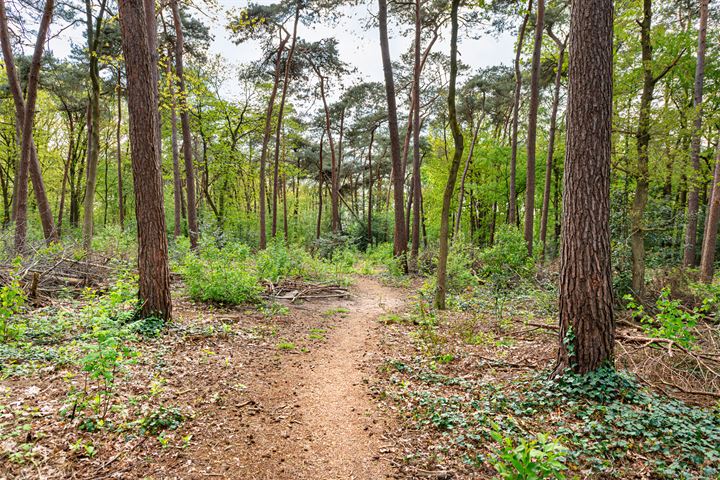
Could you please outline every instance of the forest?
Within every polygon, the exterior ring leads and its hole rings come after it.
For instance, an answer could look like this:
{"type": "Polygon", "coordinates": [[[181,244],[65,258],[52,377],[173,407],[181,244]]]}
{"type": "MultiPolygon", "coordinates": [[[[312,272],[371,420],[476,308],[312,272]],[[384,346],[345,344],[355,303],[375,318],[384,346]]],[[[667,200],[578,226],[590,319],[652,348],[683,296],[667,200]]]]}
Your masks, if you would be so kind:
{"type": "Polygon", "coordinates": [[[716,277],[720,192],[720,3],[702,0],[0,0],[0,480],[13,479],[619,479],[720,479],[720,278],[716,277]]]}

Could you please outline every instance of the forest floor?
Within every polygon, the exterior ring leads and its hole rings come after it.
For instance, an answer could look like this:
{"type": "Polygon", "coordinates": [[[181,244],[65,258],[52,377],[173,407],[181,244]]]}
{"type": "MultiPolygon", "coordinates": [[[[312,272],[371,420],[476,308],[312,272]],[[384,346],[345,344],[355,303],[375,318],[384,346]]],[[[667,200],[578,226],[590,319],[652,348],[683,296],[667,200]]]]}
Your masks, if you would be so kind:
{"type": "MultiPolygon", "coordinates": [[[[556,292],[548,281],[517,286],[510,294],[482,284],[453,295],[447,311],[437,312],[428,306],[432,283],[382,274],[349,276],[348,297],[227,307],[190,302],[181,283],[175,284],[174,322],[157,331],[145,324],[132,331],[150,333],[103,335],[102,327],[122,325],[100,300],[58,299],[27,314],[26,341],[0,348],[0,479],[281,479],[497,479],[498,472],[531,454],[543,459],[522,468],[546,468],[570,478],[716,478],[720,470],[720,406],[713,395],[671,391],[663,384],[667,363],[685,374],[697,388],[710,386],[680,350],[617,342],[617,365],[637,375],[604,371],[587,380],[570,375],[555,383],[546,380],[556,352],[556,292]],[[640,382],[661,386],[650,390],[640,382]]],[[[625,320],[618,336],[633,339],[639,328],[625,320]]],[[[702,340],[716,344],[715,329],[702,340]]],[[[112,289],[99,298],[121,295],[112,289]]]]}
{"type": "Polygon", "coordinates": [[[349,298],[318,300],[263,313],[251,308],[213,308],[195,304],[176,294],[174,322],[168,333],[141,346],[141,359],[115,387],[111,418],[145,418],[144,427],[156,426],[155,435],[139,435],[128,427],[126,433],[82,431],[59,418],[58,411],[67,400],[69,371],[49,366],[30,375],[14,376],[1,381],[0,413],[4,455],[0,455],[0,478],[212,478],[253,479],[376,479],[393,477],[386,445],[393,420],[371,396],[371,386],[381,361],[378,317],[403,309],[405,292],[384,285],[372,277],[355,276],[349,298]],[[6,435],[13,429],[22,431],[22,435],[6,435]]]}

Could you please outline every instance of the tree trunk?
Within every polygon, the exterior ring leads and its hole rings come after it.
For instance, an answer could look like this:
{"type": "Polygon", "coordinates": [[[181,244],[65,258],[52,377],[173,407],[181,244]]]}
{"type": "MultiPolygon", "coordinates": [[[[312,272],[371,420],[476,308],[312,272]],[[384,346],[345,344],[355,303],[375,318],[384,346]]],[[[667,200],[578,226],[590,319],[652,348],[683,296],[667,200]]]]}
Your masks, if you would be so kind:
{"type": "MultiPolygon", "coordinates": [[[[404,218],[404,179],[399,138],[394,80],[390,56],[387,21],[387,0],[378,0],[379,8],[378,18],[385,87],[388,106],[388,124],[390,140],[393,176],[394,202],[394,253],[395,257],[403,257],[407,249],[407,245],[404,218]]],[[[407,262],[403,258],[404,270],[407,270],[407,262]]]]}
{"type": "Polygon", "coordinates": [[[184,70],[183,52],[184,48],[184,36],[177,1],[173,0],[171,6],[176,39],[175,46],[175,59],[178,88],[178,94],[180,102],[180,114],[183,143],[182,148],[185,168],[187,195],[187,209],[188,227],[191,249],[197,250],[198,246],[199,233],[196,204],[196,198],[192,144],[189,115],[189,107],[187,103],[184,70]]]}
{"type": "Polygon", "coordinates": [[[275,140],[274,159],[273,187],[272,200],[272,226],[271,232],[273,239],[276,235],[277,229],[277,211],[279,178],[279,163],[280,141],[281,132],[285,102],[290,79],[290,74],[293,56],[294,54],[297,36],[297,30],[299,19],[301,2],[297,2],[291,43],[285,65],[284,77],[278,113],[278,117],[275,140]]]}
{"type": "Polygon", "coordinates": [[[613,362],[614,326],[612,299],[609,222],[612,95],[613,30],[613,0],[587,0],[582,2],[573,2],[571,8],[566,156],[564,184],[559,306],[560,326],[558,359],[554,375],[561,375],[568,367],[581,375],[613,362]]]}
{"type": "Polygon", "coordinates": [[[645,276],[644,215],[648,199],[649,187],[649,154],[648,150],[650,141],[650,111],[653,98],[655,82],[652,71],[652,47],[650,38],[652,15],[652,5],[651,0],[644,0],[643,19],[641,23],[641,40],[643,75],[643,86],[639,108],[638,130],[636,135],[637,155],[637,172],[635,193],[630,210],[632,271],[632,290],[636,296],[642,297],[644,293],[645,276]]]}
{"type": "Polygon", "coordinates": [[[124,205],[123,180],[122,163],[121,136],[122,114],[121,78],[121,71],[119,67],[117,73],[118,77],[117,92],[117,114],[116,137],[116,148],[117,171],[118,193],[119,222],[121,231],[124,231],[125,216],[124,205]]]}
{"type": "Polygon", "coordinates": [[[517,153],[518,122],[522,85],[522,74],[520,65],[522,49],[527,25],[532,8],[533,0],[529,0],[526,13],[523,18],[519,31],[514,64],[515,74],[515,86],[513,107],[511,147],[509,193],[508,198],[509,202],[507,223],[511,225],[516,224],[516,195],[517,153]]]}
{"type": "Polygon", "coordinates": [[[266,111],[263,139],[260,156],[259,189],[259,226],[260,230],[259,237],[259,249],[265,249],[267,244],[266,229],[266,172],[267,152],[272,126],[272,117],[276,95],[279,83],[281,62],[282,53],[289,37],[285,35],[280,41],[277,51],[277,55],[274,72],[274,80],[266,111]]]}
{"type": "Polygon", "coordinates": [[[370,141],[368,149],[368,171],[369,177],[368,186],[369,184],[368,193],[368,204],[367,225],[368,245],[374,245],[373,236],[372,224],[373,196],[372,194],[373,190],[373,184],[372,157],[372,148],[374,140],[374,137],[376,126],[371,131],[370,141]]]}
{"type": "Polygon", "coordinates": [[[548,32],[555,41],[559,48],[557,68],[555,79],[553,97],[553,101],[551,113],[545,176],[541,216],[540,233],[540,239],[542,246],[541,259],[545,259],[547,243],[546,240],[552,178],[554,159],[554,153],[555,139],[557,127],[557,115],[559,103],[562,73],[565,51],[567,40],[560,42],[549,30],[548,32]]]}
{"type": "Polygon", "coordinates": [[[694,121],[691,148],[691,159],[692,173],[690,177],[690,187],[688,195],[688,210],[683,261],[683,265],[687,267],[696,265],[696,246],[699,200],[700,163],[699,159],[700,147],[700,139],[702,124],[703,87],[704,79],[706,42],[708,14],[708,0],[700,0],[700,12],[697,57],[694,87],[694,121]]]}
{"type": "MultiPolygon", "coordinates": [[[[469,150],[461,178],[458,196],[458,203],[455,226],[455,236],[459,234],[461,224],[465,185],[467,176],[472,159],[473,154],[480,127],[481,127],[484,117],[484,112],[482,116],[479,120],[474,131],[469,150]]],[[[484,97],[483,99],[483,109],[484,107],[484,97]]]]}
{"type": "MultiPolygon", "coordinates": [[[[173,237],[176,239],[182,235],[182,212],[183,208],[182,201],[182,179],[179,161],[179,153],[177,121],[177,103],[172,80],[168,82],[170,99],[171,141],[173,168],[174,225],[173,237]]],[[[172,58],[170,50],[168,52],[168,62],[166,68],[167,77],[172,77],[172,72],[170,60],[172,58]]]]}
{"type": "Polygon", "coordinates": [[[316,239],[319,239],[321,234],[322,217],[323,203],[323,180],[324,176],[323,163],[323,145],[325,129],[321,134],[319,153],[319,164],[318,187],[318,213],[316,225],[316,239]]]}
{"type": "Polygon", "coordinates": [[[420,236],[420,205],[421,187],[420,144],[420,86],[421,64],[421,0],[415,0],[415,18],[414,63],[412,94],[413,105],[412,120],[413,146],[413,168],[411,185],[413,206],[412,213],[412,233],[411,242],[410,265],[413,270],[417,270],[417,260],[419,252],[420,236]]]}
{"type": "Polygon", "coordinates": [[[325,78],[321,73],[318,67],[314,66],[314,69],[320,81],[320,86],[321,98],[323,103],[325,115],[325,130],[327,134],[329,147],[331,155],[331,226],[333,234],[342,231],[339,208],[339,169],[331,127],[330,113],[325,92],[325,78]]]}
{"type": "Polygon", "coordinates": [[[91,0],[85,0],[90,83],[91,87],[90,98],[90,118],[88,136],[86,183],[84,203],[83,236],[83,249],[88,253],[91,249],[94,225],[94,202],[97,183],[97,171],[99,160],[100,138],[100,90],[99,57],[97,50],[99,43],[103,18],[105,10],[105,0],[100,2],[100,11],[96,21],[93,17],[91,0]]]}
{"type": "MultiPolygon", "coordinates": [[[[23,119],[21,150],[20,172],[18,176],[17,194],[16,225],[14,246],[17,253],[24,253],[26,248],[28,197],[28,178],[30,166],[32,161],[33,141],[32,137],[40,69],[44,45],[52,18],[54,6],[54,0],[46,0],[28,75],[25,108],[23,119]]],[[[4,14],[0,15],[5,18],[5,9],[4,0],[0,0],[0,8],[4,14]]]]}
{"type": "Polygon", "coordinates": [[[524,236],[527,244],[528,254],[532,257],[533,250],[534,228],[536,170],[536,149],[537,117],[539,105],[540,73],[540,66],[544,21],[545,5],[544,0],[538,0],[538,6],[536,19],[534,45],[531,70],[531,80],[527,143],[527,166],[525,201],[524,236]]]}
{"type": "Polygon", "coordinates": [[[463,152],[463,136],[457,119],[456,104],[456,85],[458,69],[457,57],[458,53],[457,43],[458,35],[458,12],[460,0],[452,0],[451,7],[450,70],[448,93],[448,116],[454,142],[454,150],[447,183],[444,191],[439,239],[439,247],[437,273],[437,286],[434,303],[437,309],[442,310],[446,309],[447,275],[447,259],[449,251],[449,228],[451,201],[454,193],[457,176],[463,152]]]}
{"type": "MultiPolygon", "coordinates": [[[[21,146],[23,137],[22,130],[24,123],[25,111],[26,107],[15,65],[11,46],[5,5],[3,0],[0,4],[0,43],[2,47],[4,61],[10,90],[13,97],[15,109],[15,119],[16,135],[21,146]]],[[[36,198],[45,239],[48,243],[59,240],[60,236],[55,227],[51,210],[47,197],[35,146],[31,136],[30,143],[30,159],[29,172],[36,198]]],[[[12,210],[16,212],[18,203],[16,194],[19,186],[18,176],[23,168],[18,168],[16,172],[15,192],[12,210]]],[[[21,159],[18,166],[23,164],[21,159]]],[[[17,218],[14,213],[12,218],[17,218]]]]}
{"type": "Polygon", "coordinates": [[[126,64],[128,91],[128,104],[130,123],[130,133],[138,238],[139,296],[142,316],[158,316],[165,319],[170,319],[172,311],[167,239],[166,233],[160,152],[158,148],[158,100],[153,71],[157,70],[149,38],[146,12],[142,0],[124,0],[119,4],[122,44],[126,64]]]}
{"type": "Polygon", "coordinates": [[[712,282],[714,271],[714,264],[718,230],[718,224],[720,221],[720,147],[718,147],[714,172],[713,185],[711,197],[708,207],[708,210],[703,241],[701,262],[700,269],[700,277],[701,281],[708,284],[712,282]]]}

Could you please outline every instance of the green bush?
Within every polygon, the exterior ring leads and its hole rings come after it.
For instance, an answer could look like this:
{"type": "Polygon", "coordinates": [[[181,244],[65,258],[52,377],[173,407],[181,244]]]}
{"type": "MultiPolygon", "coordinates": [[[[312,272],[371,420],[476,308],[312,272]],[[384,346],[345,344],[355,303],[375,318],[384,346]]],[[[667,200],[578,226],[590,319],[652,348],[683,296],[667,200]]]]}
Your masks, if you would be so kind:
{"type": "Polygon", "coordinates": [[[184,260],[183,275],[188,291],[189,296],[194,300],[199,301],[231,304],[254,303],[258,301],[262,289],[258,282],[257,276],[240,262],[226,261],[226,259],[202,259],[190,253],[184,260]]]}
{"type": "Polygon", "coordinates": [[[631,295],[626,295],[627,306],[636,318],[639,317],[645,331],[648,335],[672,340],[687,348],[692,346],[696,339],[691,330],[696,326],[700,313],[697,309],[689,310],[683,308],[679,300],[671,300],[670,295],[670,289],[666,287],[662,289],[659,297],[656,302],[657,313],[654,317],[645,313],[644,307],[636,302],[631,295]]]}
{"type": "Polygon", "coordinates": [[[521,232],[513,226],[503,225],[497,231],[494,245],[481,251],[479,255],[480,269],[480,275],[484,278],[493,283],[496,288],[503,289],[511,288],[515,283],[524,278],[530,278],[534,272],[534,265],[533,258],[528,255],[526,243],[521,232]]]}
{"type": "Polygon", "coordinates": [[[24,325],[16,321],[18,313],[25,303],[27,299],[16,273],[12,273],[10,282],[0,287],[0,334],[4,343],[16,339],[21,336],[24,330],[24,325]]]}
{"type": "Polygon", "coordinates": [[[520,439],[517,443],[511,438],[504,435],[496,428],[489,434],[501,445],[490,458],[490,462],[503,479],[524,480],[549,479],[565,479],[563,472],[568,469],[565,464],[567,449],[558,442],[551,439],[545,434],[539,434],[533,439],[520,439]]]}
{"type": "Polygon", "coordinates": [[[264,280],[268,280],[274,283],[278,283],[282,279],[295,277],[310,278],[316,278],[322,275],[324,269],[321,263],[314,259],[304,248],[288,246],[282,241],[273,241],[268,245],[266,249],[259,252],[256,258],[256,267],[258,278],[264,280]]]}

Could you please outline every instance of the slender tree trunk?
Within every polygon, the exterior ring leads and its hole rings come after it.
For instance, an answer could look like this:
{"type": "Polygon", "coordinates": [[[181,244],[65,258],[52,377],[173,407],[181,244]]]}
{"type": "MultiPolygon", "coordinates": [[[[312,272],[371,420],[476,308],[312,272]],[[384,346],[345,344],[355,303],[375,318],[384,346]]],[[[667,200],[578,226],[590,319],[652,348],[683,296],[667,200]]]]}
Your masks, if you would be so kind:
{"type": "MultiPolygon", "coordinates": [[[[4,1],[0,5],[0,43],[2,47],[4,61],[10,90],[13,97],[15,109],[15,120],[16,134],[21,147],[23,136],[22,132],[26,107],[15,65],[10,42],[9,30],[4,1]]],[[[55,226],[45,188],[35,146],[31,136],[30,143],[30,159],[29,172],[36,198],[44,235],[48,243],[59,240],[60,236],[55,226]]],[[[23,168],[17,168],[12,207],[15,213],[17,208],[17,193],[20,182],[18,176],[23,168]]],[[[21,167],[22,159],[16,164],[21,167]]],[[[14,213],[11,218],[17,218],[14,213]]]]}
{"type": "Polygon", "coordinates": [[[123,183],[121,139],[122,111],[121,80],[121,69],[118,67],[117,76],[118,74],[117,85],[117,114],[116,137],[116,151],[117,171],[118,193],[119,222],[121,231],[124,231],[125,215],[125,211],[123,187],[123,183]]]}
{"type": "Polygon", "coordinates": [[[192,148],[192,141],[189,116],[189,107],[187,102],[184,72],[184,63],[183,59],[184,49],[184,36],[177,1],[171,0],[171,6],[176,39],[175,44],[175,67],[178,85],[178,94],[180,102],[180,114],[183,143],[182,147],[187,183],[187,208],[188,226],[191,248],[196,251],[198,247],[199,232],[196,205],[196,197],[192,148]]]}
{"type": "Polygon", "coordinates": [[[414,63],[412,94],[413,106],[412,118],[413,150],[412,195],[413,206],[412,215],[412,234],[410,260],[410,265],[413,270],[417,270],[417,260],[419,252],[420,236],[420,207],[421,187],[420,144],[420,86],[421,64],[421,12],[422,0],[415,0],[415,18],[414,63]]]}
{"type": "Polygon", "coordinates": [[[281,38],[277,51],[277,55],[274,72],[274,82],[268,102],[266,113],[262,145],[260,157],[259,188],[259,221],[260,225],[259,244],[259,249],[265,249],[267,244],[266,223],[266,172],[267,154],[268,146],[272,128],[272,117],[280,76],[281,61],[282,53],[289,38],[290,37],[286,36],[281,38]]]}
{"type": "Polygon", "coordinates": [[[510,172],[509,193],[508,197],[509,203],[508,211],[509,213],[507,221],[511,226],[516,223],[516,198],[517,152],[519,113],[521,99],[522,83],[522,74],[520,66],[521,56],[526,29],[532,9],[533,0],[529,0],[526,13],[523,18],[519,31],[514,64],[515,74],[515,85],[512,122],[511,147],[510,172]]]}
{"type": "Polygon", "coordinates": [[[559,314],[560,318],[558,361],[553,375],[561,375],[568,367],[581,375],[613,362],[614,334],[611,275],[609,218],[610,210],[610,171],[612,103],[613,21],[613,0],[586,0],[571,3],[569,67],[569,89],[567,113],[567,132],[563,206],[563,223],[561,249],[559,314]]]}
{"type": "Polygon", "coordinates": [[[548,32],[555,41],[559,49],[558,56],[558,60],[554,86],[553,99],[550,121],[550,128],[549,133],[544,186],[541,216],[540,233],[540,239],[542,246],[541,258],[545,259],[547,243],[546,240],[552,178],[554,159],[554,153],[555,139],[557,127],[557,115],[559,103],[562,73],[565,51],[567,40],[560,42],[549,30],[548,32]]]}
{"type": "Polygon", "coordinates": [[[321,98],[323,103],[325,115],[325,129],[328,139],[328,143],[331,155],[331,225],[333,233],[337,233],[342,230],[339,207],[339,169],[331,127],[330,112],[326,97],[325,88],[325,78],[321,73],[318,67],[314,66],[315,71],[320,81],[320,86],[321,98]]]}
{"type": "Polygon", "coordinates": [[[376,127],[373,127],[371,131],[370,141],[368,149],[368,169],[369,179],[368,183],[369,187],[368,192],[368,202],[367,225],[367,233],[369,246],[374,244],[373,238],[372,221],[373,199],[373,183],[372,156],[372,149],[374,141],[374,136],[376,127]]]}
{"type": "Polygon", "coordinates": [[[545,5],[544,0],[538,0],[538,6],[536,18],[534,45],[531,70],[530,100],[527,139],[527,168],[525,202],[524,234],[527,245],[528,254],[532,256],[533,250],[536,177],[536,149],[537,119],[539,104],[540,74],[540,66],[544,21],[545,5]]]}
{"type": "MultiPolygon", "coordinates": [[[[182,177],[180,169],[177,123],[177,103],[173,85],[173,81],[168,82],[169,88],[169,94],[171,98],[171,109],[170,113],[171,125],[171,134],[173,170],[174,215],[174,237],[176,239],[182,235],[182,177]]],[[[172,76],[172,70],[170,64],[171,55],[168,51],[168,62],[166,68],[168,76],[172,76]]]]}
{"type": "Polygon", "coordinates": [[[319,239],[321,234],[322,217],[323,203],[323,180],[324,176],[323,163],[323,146],[325,129],[321,134],[319,154],[319,159],[318,190],[318,213],[316,225],[316,239],[319,239]]]}
{"type": "Polygon", "coordinates": [[[458,69],[458,64],[457,60],[458,52],[457,42],[458,38],[458,12],[460,0],[452,0],[451,7],[450,72],[448,92],[448,116],[454,142],[454,150],[448,178],[443,197],[441,223],[439,235],[439,247],[437,273],[437,287],[435,297],[435,307],[443,311],[446,306],[447,280],[447,261],[449,250],[449,227],[451,203],[464,146],[462,133],[457,119],[456,104],[456,85],[458,69]]]}
{"type": "MultiPolygon", "coordinates": [[[[458,203],[455,226],[455,236],[459,234],[461,223],[464,198],[465,185],[474,150],[480,127],[481,127],[484,117],[484,112],[482,116],[479,120],[474,131],[469,150],[461,178],[458,196],[458,203]]],[[[484,107],[484,97],[483,99],[483,109],[484,107]]]]}
{"type": "Polygon", "coordinates": [[[698,42],[693,101],[694,109],[694,120],[691,147],[691,161],[692,173],[690,177],[690,187],[688,195],[688,209],[684,251],[683,265],[687,267],[696,265],[696,246],[699,203],[700,159],[699,161],[702,121],[703,88],[708,14],[708,0],[700,0],[700,13],[698,42]]]}
{"type": "Polygon", "coordinates": [[[649,154],[648,150],[650,141],[650,112],[654,91],[655,82],[652,71],[652,47],[650,38],[652,15],[652,5],[651,0],[644,0],[644,12],[641,24],[641,40],[643,75],[643,86],[639,109],[638,129],[636,134],[637,156],[637,169],[636,186],[632,205],[630,210],[632,271],[632,289],[635,295],[642,297],[644,293],[645,276],[644,215],[648,199],[649,187],[649,154]]]}
{"type": "Polygon", "coordinates": [[[297,29],[299,20],[301,3],[297,2],[291,43],[285,65],[284,78],[279,107],[275,141],[274,158],[273,188],[272,201],[272,228],[271,232],[273,239],[276,235],[277,227],[277,208],[279,180],[279,163],[280,141],[284,109],[290,78],[290,74],[297,36],[297,29]]]}
{"type": "Polygon", "coordinates": [[[717,243],[718,225],[720,222],[720,145],[717,151],[712,190],[710,201],[708,206],[708,210],[703,241],[700,269],[700,278],[702,282],[709,284],[713,281],[715,254],[717,243]]]}
{"type": "Polygon", "coordinates": [[[169,266],[159,143],[157,136],[159,132],[158,101],[156,80],[157,66],[154,60],[156,54],[151,47],[150,30],[147,13],[142,0],[123,0],[119,4],[122,44],[126,64],[131,145],[138,237],[139,296],[142,316],[158,316],[169,320],[172,313],[169,266]]]}
{"type": "MultiPolygon", "coordinates": [[[[54,6],[54,0],[46,0],[36,42],[28,76],[25,109],[23,120],[21,150],[20,172],[18,176],[15,242],[14,246],[17,253],[24,253],[26,249],[28,199],[28,180],[30,165],[32,161],[33,141],[32,137],[40,69],[44,45],[52,18],[54,6]]],[[[5,7],[4,0],[0,0],[1,17],[5,18],[5,7]]]]}
{"type": "MultiPolygon", "coordinates": [[[[395,229],[394,230],[394,256],[403,257],[407,249],[407,245],[404,218],[404,179],[399,138],[394,80],[390,56],[387,21],[387,0],[378,0],[379,8],[378,16],[380,37],[381,51],[388,108],[388,125],[390,137],[393,176],[395,229]]],[[[403,259],[404,269],[407,270],[407,262],[403,259]]]]}
{"type": "Polygon", "coordinates": [[[90,119],[88,133],[86,184],[84,203],[83,236],[83,247],[86,252],[90,252],[92,243],[94,224],[94,203],[97,184],[97,170],[99,162],[100,144],[100,90],[99,57],[97,50],[99,43],[103,18],[105,10],[105,0],[101,1],[99,13],[96,22],[93,16],[91,0],[85,0],[89,65],[89,73],[91,89],[90,94],[90,119]]]}

